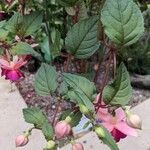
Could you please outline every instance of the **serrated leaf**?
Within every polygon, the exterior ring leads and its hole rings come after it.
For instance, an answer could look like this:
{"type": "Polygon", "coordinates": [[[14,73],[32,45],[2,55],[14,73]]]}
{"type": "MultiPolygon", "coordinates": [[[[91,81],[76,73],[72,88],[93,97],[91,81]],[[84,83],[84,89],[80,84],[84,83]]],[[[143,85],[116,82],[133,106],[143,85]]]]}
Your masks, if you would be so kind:
{"type": "Polygon", "coordinates": [[[14,55],[31,55],[39,59],[40,60],[42,60],[42,56],[37,52],[28,44],[24,42],[20,42],[18,43],[14,46],[13,46],[11,50],[14,55]]]}
{"type": "Polygon", "coordinates": [[[0,40],[2,41],[6,40],[7,37],[9,32],[6,30],[1,28],[0,31],[0,40]]]}
{"type": "Polygon", "coordinates": [[[80,21],[74,25],[70,31],[68,33],[65,41],[67,49],[67,51],[73,55],[76,58],[82,59],[87,58],[94,54],[95,52],[99,47],[99,43],[97,37],[97,30],[98,16],[94,16],[87,19],[80,21]]]}
{"type": "Polygon", "coordinates": [[[30,14],[22,16],[20,13],[15,13],[8,21],[5,28],[12,33],[22,36],[26,36],[34,34],[34,32],[38,30],[40,27],[42,23],[43,18],[41,12],[33,12],[30,14]]]}
{"type": "Polygon", "coordinates": [[[4,27],[5,23],[6,25],[6,20],[2,20],[4,21],[0,21],[0,28],[4,27]]]}
{"type": "Polygon", "coordinates": [[[119,150],[119,149],[116,143],[111,135],[107,130],[108,129],[106,129],[101,125],[98,126],[103,129],[104,135],[104,137],[100,137],[100,138],[103,142],[105,144],[108,146],[110,146],[108,147],[112,150],[119,150]]]}
{"type": "Polygon", "coordinates": [[[53,139],[53,137],[54,133],[53,128],[51,124],[47,122],[45,122],[42,126],[42,131],[44,135],[46,140],[48,141],[53,139]]]}
{"type": "Polygon", "coordinates": [[[5,28],[10,32],[15,34],[21,31],[20,30],[20,29],[22,25],[23,17],[23,15],[22,17],[20,13],[15,13],[7,22],[5,28]]]}
{"type": "Polygon", "coordinates": [[[63,76],[64,74],[64,81],[66,85],[68,88],[68,92],[67,94],[70,99],[79,104],[83,104],[89,108],[90,110],[93,109],[93,105],[91,101],[94,99],[92,97],[95,92],[95,87],[93,82],[91,82],[87,79],[81,76],[76,75],[68,73],[64,73],[63,76]]]}
{"type": "Polygon", "coordinates": [[[35,127],[40,128],[41,128],[45,121],[46,123],[47,119],[46,117],[39,108],[34,107],[32,108],[24,108],[23,111],[24,118],[27,123],[30,123],[35,125],[35,127]]]}
{"type": "Polygon", "coordinates": [[[38,94],[42,96],[46,96],[51,94],[51,93],[55,91],[58,85],[57,80],[57,73],[55,69],[53,69],[55,68],[47,64],[45,64],[43,63],[37,72],[35,77],[35,81],[34,86],[37,93],[38,94]]]}
{"type": "Polygon", "coordinates": [[[114,42],[120,46],[127,46],[132,44],[136,42],[140,37],[144,31],[144,26],[142,14],[140,10],[137,5],[132,1],[134,0],[106,0],[106,1],[101,12],[101,20],[103,24],[106,35],[114,42]]]}
{"type": "Polygon", "coordinates": [[[23,16],[23,17],[22,29],[21,27],[22,31],[21,31],[23,36],[27,36],[32,34],[39,29],[42,23],[43,17],[42,13],[40,12],[31,12],[33,13],[23,16]]]}
{"type": "Polygon", "coordinates": [[[116,105],[124,105],[128,104],[129,101],[132,95],[132,87],[131,87],[129,74],[124,64],[122,62],[119,67],[117,72],[116,79],[109,85],[108,85],[104,88],[103,95],[104,102],[107,104],[116,105]]]}

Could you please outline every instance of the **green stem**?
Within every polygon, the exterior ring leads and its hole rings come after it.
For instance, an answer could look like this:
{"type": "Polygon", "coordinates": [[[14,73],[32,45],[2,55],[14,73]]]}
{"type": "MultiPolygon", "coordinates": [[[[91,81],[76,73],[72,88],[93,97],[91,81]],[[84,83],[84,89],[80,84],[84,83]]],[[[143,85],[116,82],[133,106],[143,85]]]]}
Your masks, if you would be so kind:
{"type": "Polygon", "coordinates": [[[48,1],[46,0],[44,1],[45,7],[45,19],[46,31],[47,37],[48,35],[49,48],[51,60],[52,62],[53,57],[52,59],[52,54],[50,46],[52,43],[51,35],[50,32],[51,32],[50,29],[50,25],[49,20],[50,22],[49,18],[49,14],[48,5],[48,1]]]}

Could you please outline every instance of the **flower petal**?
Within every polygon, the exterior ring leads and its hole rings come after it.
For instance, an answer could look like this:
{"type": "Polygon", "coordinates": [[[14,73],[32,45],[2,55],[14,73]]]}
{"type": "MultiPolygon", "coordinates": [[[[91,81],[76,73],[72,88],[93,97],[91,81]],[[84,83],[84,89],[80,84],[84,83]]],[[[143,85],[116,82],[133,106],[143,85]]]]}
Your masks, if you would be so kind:
{"type": "Polygon", "coordinates": [[[119,140],[122,139],[126,137],[128,135],[123,134],[123,133],[116,129],[113,129],[112,133],[111,131],[111,135],[115,138],[113,139],[117,142],[121,141],[119,140]]]}
{"type": "Polygon", "coordinates": [[[125,119],[125,114],[122,108],[121,107],[115,110],[117,121],[119,121],[120,123],[120,121],[125,119]]]}
{"type": "Polygon", "coordinates": [[[0,58],[0,64],[1,68],[11,70],[10,63],[6,60],[4,58],[0,58]]]}
{"type": "Polygon", "coordinates": [[[114,126],[113,125],[106,122],[102,122],[101,124],[110,132],[112,132],[114,128],[114,126]]]}
{"type": "Polygon", "coordinates": [[[115,125],[116,130],[117,129],[121,132],[127,135],[134,136],[138,137],[136,136],[138,136],[137,131],[133,128],[129,127],[126,122],[121,122],[115,125]]]}
{"type": "Polygon", "coordinates": [[[12,81],[16,81],[19,80],[22,76],[23,78],[23,74],[18,70],[14,70],[10,71],[8,69],[5,73],[6,80],[7,79],[12,81]]]}
{"type": "Polygon", "coordinates": [[[110,120],[111,116],[108,112],[108,110],[103,108],[100,108],[99,111],[98,109],[97,118],[103,121],[108,122],[110,120]]]}

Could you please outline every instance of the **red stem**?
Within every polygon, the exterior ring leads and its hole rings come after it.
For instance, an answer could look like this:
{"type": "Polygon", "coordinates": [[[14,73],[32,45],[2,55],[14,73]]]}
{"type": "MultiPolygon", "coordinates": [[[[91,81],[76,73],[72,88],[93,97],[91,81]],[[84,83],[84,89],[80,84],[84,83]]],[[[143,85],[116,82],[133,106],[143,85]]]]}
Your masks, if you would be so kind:
{"type": "Polygon", "coordinates": [[[100,95],[98,101],[96,105],[97,109],[96,107],[96,114],[101,106],[102,107],[103,107],[102,102],[102,95],[105,85],[107,84],[109,71],[112,58],[112,57],[113,52],[111,48],[108,53],[108,57],[109,59],[106,65],[106,70],[102,84],[102,88],[100,92],[100,95]]]}

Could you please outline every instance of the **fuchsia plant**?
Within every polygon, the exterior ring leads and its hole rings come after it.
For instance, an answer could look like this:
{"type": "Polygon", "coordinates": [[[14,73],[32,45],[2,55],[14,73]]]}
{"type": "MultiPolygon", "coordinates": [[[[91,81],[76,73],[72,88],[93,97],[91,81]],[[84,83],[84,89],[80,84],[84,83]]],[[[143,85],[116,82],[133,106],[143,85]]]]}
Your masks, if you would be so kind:
{"type": "Polygon", "coordinates": [[[121,59],[126,48],[139,40],[144,31],[144,25],[142,13],[139,8],[140,4],[138,1],[128,0],[56,0],[52,1],[44,0],[35,3],[31,1],[30,3],[26,0],[21,0],[13,2],[9,1],[4,1],[1,5],[4,12],[8,12],[8,18],[0,22],[0,49],[0,67],[2,71],[1,75],[12,82],[19,81],[20,77],[24,77],[21,67],[27,64],[26,55],[32,55],[41,65],[35,76],[34,87],[37,94],[41,96],[47,96],[51,95],[55,101],[56,107],[54,115],[50,119],[38,108],[34,107],[22,109],[25,121],[33,125],[33,128],[28,130],[28,135],[21,135],[16,138],[16,147],[25,146],[28,142],[33,129],[41,130],[47,142],[44,150],[55,150],[60,146],[59,144],[62,139],[65,139],[72,144],[72,150],[84,150],[83,144],[75,142],[73,127],[78,125],[83,116],[89,120],[83,127],[91,125],[91,130],[96,133],[98,137],[103,143],[108,145],[111,150],[119,150],[117,143],[118,142],[128,136],[138,136],[136,128],[141,130],[142,122],[139,116],[130,112],[127,107],[132,96],[132,89],[129,74],[125,65],[121,59]],[[67,110],[63,110],[62,105],[65,100],[71,105],[67,110]],[[102,73],[101,82],[99,80],[100,72],[102,73]],[[11,12],[17,11],[11,17],[11,12]],[[33,49],[32,45],[36,45],[33,49]],[[18,37],[18,41],[15,37],[18,37]]]}

